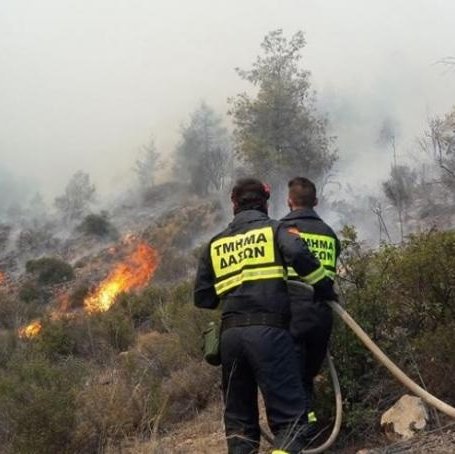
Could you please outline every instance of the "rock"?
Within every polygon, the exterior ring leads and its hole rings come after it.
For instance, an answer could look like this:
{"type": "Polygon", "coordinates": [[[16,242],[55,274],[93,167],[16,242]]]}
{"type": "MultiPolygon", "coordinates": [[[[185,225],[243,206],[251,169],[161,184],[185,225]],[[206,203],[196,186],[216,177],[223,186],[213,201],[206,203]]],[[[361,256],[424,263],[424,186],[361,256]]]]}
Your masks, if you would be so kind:
{"type": "Polygon", "coordinates": [[[428,410],[424,402],[420,398],[409,395],[404,395],[389,409],[381,416],[381,426],[388,438],[392,440],[400,439],[405,440],[412,438],[416,432],[424,430],[427,425],[429,418],[428,410]]]}

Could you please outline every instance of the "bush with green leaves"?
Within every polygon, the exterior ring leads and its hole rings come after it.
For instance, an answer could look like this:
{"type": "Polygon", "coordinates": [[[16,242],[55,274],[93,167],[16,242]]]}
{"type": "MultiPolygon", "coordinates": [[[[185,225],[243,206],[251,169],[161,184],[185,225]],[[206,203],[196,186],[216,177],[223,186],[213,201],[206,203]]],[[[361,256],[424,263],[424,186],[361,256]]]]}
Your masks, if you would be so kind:
{"type": "MultiPolygon", "coordinates": [[[[348,311],[370,336],[403,370],[419,383],[429,387],[429,391],[451,402],[455,401],[455,379],[446,371],[455,369],[455,339],[452,334],[455,321],[455,231],[441,232],[433,231],[410,236],[403,245],[384,245],[375,250],[366,249],[358,242],[354,228],[345,228],[343,232],[343,250],[339,287],[348,311]]],[[[393,380],[388,372],[373,359],[371,355],[343,323],[337,320],[332,341],[332,350],[339,371],[345,400],[346,422],[345,439],[362,437],[375,431],[381,413],[407,390],[393,380]]]]}
{"type": "Polygon", "coordinates": [[[106,212],[103,212],[99,214],[91,214],[87,215],[77,227],[77,231],[85,235],[90,236],[94,236],[104,238],[118,239],[118,233],[116,229],[109,220],[106,212]]]}
{"type": "Polygon", "coordinates": [[[84,369],[80,363],[68,360],[56,363],[30,349],[19,351],[10,360],[6,369],[2,369],[0,376],[0,409],[2,417],[0,419],[0,437],[4,452],[27,454],[46,454],[50,452],[68,453],[76,451],[72,448],[72,439],[75,422],[75,399],[77,388],[84,375],[84,369]]]}
{"type": "Polygon", "coordinates": [[[26,266],[26,271],[29,273],[35,274],[39,283],[45,285],[56,284],[72,280],[74,277],[74,272],[71,265],[60,259],[53,257],[42,257],[42,258],[27,261],[26,266]]]}
{"type": "Polygon", "coordinates": [[[34,303],[42,305],[47,303],[50,299],[50,295],[48,289],[40,285],[32,279],[23,283],[19,290],[19,299],[23,302],[29,304],[34,303]]]}

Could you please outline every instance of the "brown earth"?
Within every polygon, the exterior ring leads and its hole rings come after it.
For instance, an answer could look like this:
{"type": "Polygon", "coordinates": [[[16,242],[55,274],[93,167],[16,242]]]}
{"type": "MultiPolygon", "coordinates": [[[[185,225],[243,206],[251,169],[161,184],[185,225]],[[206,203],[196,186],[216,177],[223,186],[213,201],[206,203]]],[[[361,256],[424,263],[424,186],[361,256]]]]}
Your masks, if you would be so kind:
{"type": "MultiPolygon", "coordinates": [[[[147,441],[129,440],[120,448],[109,448],[106,454],[226,454],[227,452],[222,421],[222,408],[221,403],[217,403],[202,412],[195,418],[177,425],[171,433],[158,435],[147,441]]],[[[455,454],[455,422],[435,431],[425,433],[405,442],[400,442],[379,447],[363,449],[360,443],[350,448],[329,450],[333,454],[418,454],[425,454],[429,453],[440,454],[455,454]]],[[[263,440],[261,448],[261,454],[270,453],[270,445],[263,440]]]]}

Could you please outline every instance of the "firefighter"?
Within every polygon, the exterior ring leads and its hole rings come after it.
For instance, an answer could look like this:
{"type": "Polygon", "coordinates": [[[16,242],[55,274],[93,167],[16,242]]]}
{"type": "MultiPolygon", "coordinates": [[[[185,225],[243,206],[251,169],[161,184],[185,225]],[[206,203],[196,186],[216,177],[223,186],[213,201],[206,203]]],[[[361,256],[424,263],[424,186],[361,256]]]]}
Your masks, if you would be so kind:
{"type": "MultiPolygon", "coordinates": [[[[317,418],[313,408],[313,386],[314,378],[320,371],[327,349],[332,328],[333,318],[332,311],[328,305],[322,303],[316,304],[313,300],[312,292],[301,288],[289,286],[289,291],[291,299],[291,315],[290,331],[296,342],[306,402],[308,410],[308,421],[315,430],[317,418]]],[[[314,209],[318,202],[316,188],[313,182],[306,178],[297,177],[288,182],[288,204],[291,211],[281,221],[292,231],[297,230],[304,241],[326,270],[326,275],[333,280],[335,276],[337,259],[340,253],[340,243],[335,233],[318,215],[314,209]]],[[[298,279],[297,273],[293,270],[288,270],[289,279],[298,279]]]]}
{"type": "Polygon", "coordinates": [[[278,221],[272,220],[267,216],[269,191],[259,180],[249,178],[238,180],[231,195],[235,217],[227,228],[210,240],[200,259],[195,284],[194,296],[195,306],[214,310],[221,302],[222,310],[221,343],[222,383],[225,405],[224,419],[229,454],[253,454],[258,452],[260,436],[258,416],[258,386],[264,398],[269,427],[275,436],[275,453],[297,453],[302,449],[305,439],[303,432],[307,419],[304,398],[293,341],[288,329],[290,312],[286,281],[286,265],[292,266],[304,281],[314,286],[316,299],[331,298],[333,294],[332,281],[326,277],[324,268],[310,252],[297,234],[288,232],[278,221]]]}

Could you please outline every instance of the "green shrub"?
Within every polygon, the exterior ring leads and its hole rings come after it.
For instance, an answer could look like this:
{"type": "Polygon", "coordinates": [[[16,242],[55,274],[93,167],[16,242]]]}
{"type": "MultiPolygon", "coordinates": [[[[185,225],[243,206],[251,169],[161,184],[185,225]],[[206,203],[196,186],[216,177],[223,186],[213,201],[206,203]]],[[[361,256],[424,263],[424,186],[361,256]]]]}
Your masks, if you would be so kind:
{"type": "Polygon", "coordinates": [[[75,416],[76,422],[73,437],[75,445],[79,447],[80,452],[91,452],[95,453],[104,452],[103,448],[109,440],[115,441],[135,434],[141,422],[142,415],[141,410],[142,402],[139,400],[142,396],[119,376],[111,373],[109,379],[94,375],[91,382],[77,395],[75,416]]]}
{"type": "Polygon", "coordinates": [[[126,350],[134,343],[135,337],[134,325],[131,320],[120,311],[111,310],[105,313],[101,313],[90,317],[92,322],[93,336],[99,336],[105,340],[116,351],[120,352],[126,350]]]}
{"type": "Polygon", "coordinates": [[[61,356],[68,356],[75,353],[75,342],[70,333],[72,326],[71,322],[66,320],[60,320],[52,321],[48,320],[46,321],[42,321],[42,328],[39,334],[34,341],[36,344],[37,349],[50,358],[55,359],[61,356]]]}
{"type": "Polygon", "coordinates": [[[17,300],[14,296],[1,292],[0,293],[0,328],[7,329],[16,329],[23,323],[28,320],[35,318],[41,314],[42,309],[39,305],[25,303],[20,300],[17,300]]]}
{"type": "Polygon", "coordinates": [[[439,326],[436,330],[427,331],[418,336],[413,344],[413,351],[415,359],[415,365],[419,368],[418,372],[424,377],[426,387],[440,398],[449,402],[453,402],[455,398],[455,377],[453,373],[455,369],[455,356],[454,352],[455,344],[454,336],[455,330],[455,321],[451,321],[449,324],[439,326]]]}
{"type": "Polygon", "coordinates": [[[197,266],[197,258],[187,252],[182,252],[182,248],[172,247],[168,247],[165,256],[161,261],[159,266],[154,276],[154,282],[165,283],[172,283],[187,279],[193,273],[197,266]]]}
{"type": "Polygon", "coordinates": [[[0,333],[0,368],[5,368],[10,360],[15,351],[17,347],[18,340],[16,332],[11,330],[2,330],[0,333]]]}
{"type": "Polygon", "coordinates": [[[26,271],[37,275],[38,283],[46,285],[55,284],[71,280],[74,278],[74,273],[71,265],[57,258],[51,257],[45,257],[35,260],[29,260],[26,264],[26,271]]]}
{"type": "Polygon", "coordinates": [[[60,346],[57,350],[60,355],[66,349],[75,355],[91,360],[100,364],[104,364],[117,354],[128,349],[134,343],[136,335],[132,321],[122,313],[118,311],[107,311],[109,312],[92,315],[82,315],[76,319],[58,322],[63,329],[61,335],[57,333],[49,337],[58,339],[62,342],[56,344],[60,346]]]}
{"type": "MultiPolygon", "coordinates": [[[[447,378],[450,367],[454,367],[451,352],[455,351],[455,338],[448,333],[453,332],[455,320],[455,232],[430,232],[412,236],[401,246],[384,245],[375,251],[366,249],[357,241],[355,231],[349,228],[344,231],[344,250],[341,261],[342,267],[340,287],[348,311],[382,349],[412,378],[431,386],[430,392],[442,393],[450,401],[455,400],[454,382],[447,378]]],[[[339,372],[344,396],[347,404],[344,437],[362,438],[367,433],[374,433],[381,412],[402,394],[403,390],[377,362],[343,323],[337,321],[332,339],[332,349],[339,372]]]]}
{"type": "Polygon", "coordinates": [[[118,239],[118,233],[114,226],[109,222],[107,212],[103,212],[100,214],[90,214],[85,217],[81,223],[77,228],[77,232],[78,231],[85,235],[91,236],[104,237],[108,237],[114,239],[118,239]]]}
{"type": "Polygon", "coordinates": [[[48,302],[50,298],[49,292],[44,288],[32,280],[28,280],[21,287],[19,291],[19,296],[20,300],[26,303],[31,303],[44,304],[48,302]]]}
{"type": "Polygon", "coordinates": [[[153,372],[154,376],[158,378],[168,377],[171,373],[183,367],[187,364],[189,359],[183,348],[180,337],[173,333],[160,333],[152,331],[138,336],[135,350],[139,355],[140,360],[145,362],[147,367],[153,372]]]}
{"type": "Polygon", "coordinates": [[[168,294],[161,303],[156,305],[154,316],[155,325],[158,330],[176,333],[180,339],[185,352],[196,358],[202,358],[202,334],[210,321],[219,319],[221,316],[219,311],[207,310],[202,310],[194,306],[193,301],[193,282],[184,282],[179,285],[168,289],[168,294]]]}
{"type": "Polygon", "coordinates": [[[164,414],[163,423],[174,423],[183,421],[196,416],[199,411],[207,406],[210,400],[219,396],[220,382],[219,370],[211,366],[204,362],[192,360],[187,366],[172,373],[170,377],[164,381],[161,391],[166,398],[166,409],[164,414]]]}
{"type": "Polygon", "coordinates": [[[82,308],[84,303],[85,298],[87,297],[90,291],[90,286],[86,283],[82,283],[75,287],[71,292],[68,299],[69,303],[69,307],[72,309],[82,308]]]}
{"type": "Polygon", "coordinates": [[[111,310],[114,311],[120,311],[132,320],[136,328],[144,327],[151,328],[156,328],[156,322],[154,319],[156,308],[168,299],[168,291],[164,288],[152,286],[147,288],[138,294],[130,294],[124,293],[119,295],[115,305],[111,310]]]}
{"type": "Polygon", "coordinates": [[[52,363],[44,357],[29,352],[25,354],[19,354],[12,358],[8,365],[8,369],[0,374],[0,407],[2,415],[1,425],[3,440],[3,446],[9,446],[9,451],[24,454],[47,454],[51,452],[65,453],[74,452],[71,448],[72,433],[74,425],[75,401],[76,388],[84,375],[84,370],[79,364],[69,361],[59,364],[52,363]]]}

